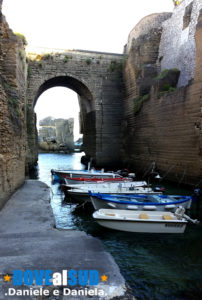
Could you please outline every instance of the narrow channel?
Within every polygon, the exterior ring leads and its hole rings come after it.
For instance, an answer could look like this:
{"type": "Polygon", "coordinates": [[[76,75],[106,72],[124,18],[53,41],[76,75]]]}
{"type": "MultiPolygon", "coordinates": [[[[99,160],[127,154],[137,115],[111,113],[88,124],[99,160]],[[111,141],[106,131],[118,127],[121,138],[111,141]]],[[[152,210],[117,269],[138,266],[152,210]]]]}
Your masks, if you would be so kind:
{"type": "MultiPolygon", "coordinates": [[[[197,226],[189,224],[184,234],[180,235],[166,234],[168,235],[155,234],[127,233],[110,230],[101,227],[95,223],[92,217],[93,209],[92,207],[76,209],[76,204],[69,203],[62,192],[59,184],[51,181],[51,175],[50,171],[52,168],[79,169],[85,168],[79,161],[83,153],[64,154],[43,153],[39,155],[37,173],[32,178],[38,179],[48,184],[52,190],[52,199],[51,203],[55,218],[57,227],[66,229],[81,230],[89,234],[102,240],[106,250],[111,253],[118,265],[122,274],[131,288],[136,299],[178,299],[182,300],[191,299],[202,299],[202,245],[201,224],[197,226]]],[[[166,189],[166,193],[190,195],[192,190],[167,182],[163,182],[166,189]]],[[[191,212],[192,216],[201,219],[201,210],[196,212],[196,204],[193,203],[191,212]]]]}

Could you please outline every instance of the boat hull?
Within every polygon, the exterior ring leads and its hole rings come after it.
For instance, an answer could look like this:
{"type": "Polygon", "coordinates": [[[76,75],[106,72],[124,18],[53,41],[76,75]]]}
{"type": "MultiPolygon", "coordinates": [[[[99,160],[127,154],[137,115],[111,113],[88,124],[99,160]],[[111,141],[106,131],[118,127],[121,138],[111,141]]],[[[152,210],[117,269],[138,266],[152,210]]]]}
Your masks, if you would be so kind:
{"type": "Polygon", "coordinates": [[[136,212],[136,211],[130,212],[126,210],[101,209],[93,213],[93,217],[99,225],[111,229],[122,231],[130,232],[149,233],[183,233],[185,230],[187,222],[185,219],[178,219],[173,213],[169,212],[147,212],[147,214],[143,211],[136,212]]]}
{"type": "Polygon", "coordinates": [[[163,223],[156,222],[150,223],[152,222],[141,222],[141,223],[137,221],[135,222],[125,221],[107,220],[97,220],[97,223],[102,226],[107,228],[116,230],[121,231],[131,232],[144,233],[179,233],[184,233],[186,227],[186,223],[182,224],[183,223],[177,223],[169,224],[162,222],[163,223]]]}
{"type": "Polygon", "coordinates": [[[74,184],[74,185],[79,184],[93,183],[106,182],[116,182],[120,183],[125,182],[131,182],[132,180],[131,178],[119,177],[105,177],[101,178],[97,177],[87,178],[84,177],[80,178],[74,178],[66,177],[65,180],[66,183],[71,185],[74,184]]]}
{"type": "Polygon", "coordinates": [[[89,195],[88,192],[82,191],[84,192],[80,192],[78,193],[73,190],[68,190],[67,192],[67,196],[68,194],[71,198],[72,199],[77,202],[80,203],[87,202],[91,203],[91,200],[89,195]]]}
{"type": "MultiPolygon", "coordinates": [[[[87,190],[79,189],[74,189],[70,190],[67,190],[66,192],[70,197],[76,201],[81,202],[92,202],[88,191],[87,190]]],[[[121,195],[122,194],[128,194],[128,195],[132,194],[134,195],[135,193],[140,194],[145,194],[146,192],[150,194],[160,194],[158,193],[148,189],[148,191],[145,190],[147,189],[141,189],[143,190],[137,189],[137,192],[134,191],[136,190],[130,191],[129,190],[119,191],[118,189],[115,191],[110,193],[112,195],[117,193],[121,195]]],[[[100,190],[96,190],[96,194],[98,192],[101,192],[100,190]]],[[[105,206],[106,208],[110,208],[110,206],[105,206]]],[[[110,191],[106,191],[106,194],[108,194],[109,192],[110,191]]],[[[103,195],[105,195],[105,193],[102,192],[103,195]]],[[[101,206],[98,208],[102,208],[101,206]]]]}

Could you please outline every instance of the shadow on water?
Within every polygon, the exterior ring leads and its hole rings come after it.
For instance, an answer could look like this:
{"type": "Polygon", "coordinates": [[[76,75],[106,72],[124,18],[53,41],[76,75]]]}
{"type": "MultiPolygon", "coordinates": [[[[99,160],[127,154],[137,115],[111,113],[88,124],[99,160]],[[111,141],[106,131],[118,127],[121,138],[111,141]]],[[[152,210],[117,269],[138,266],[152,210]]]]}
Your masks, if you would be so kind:
{"type": "MultiPolygon", "coordinates": [[[[52,206],[56,221],[57,227],[66,229],[81,230],[101,240],[106,250],[111,253],[119,266],[124,277],[133,290],[134,296],[138,299],[159,299],[192,300],[202,299],[202,225],[195,225],[189,224],[184,234],[180,235],[170,234],[149,234],[127,233],[110,230],[100,226],[92,219],[93,207],[89,204],[78,209],[76,204],[69,202],[69,198],[64,200],[64,195],[61,191],[59,184],[51,182],[50,168],[68,168],[81,169],[80,158],[82,153],[70,155],[52,154],[39,154],[39,179],[47,183],[51,188],[53,193],[52,206]]],[[[173,184],[165,183],[166,189],[170,194],[192,194],[191,190],[179,187],[173,184]]],[[[194,202],[191,212],[192,217],[196,216],[202,221],[202,212],[196,210],[196,205],[194,202]]]]}

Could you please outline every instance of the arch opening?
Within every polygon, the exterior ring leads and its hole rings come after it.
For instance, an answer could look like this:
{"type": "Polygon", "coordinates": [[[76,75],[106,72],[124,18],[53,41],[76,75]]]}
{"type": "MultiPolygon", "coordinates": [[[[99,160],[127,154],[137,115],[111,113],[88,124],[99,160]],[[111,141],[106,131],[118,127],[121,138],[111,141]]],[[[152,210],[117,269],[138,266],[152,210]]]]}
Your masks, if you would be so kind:
{"type": "MultiPolygon", "coordinates": [[[[65,87],[61,87],[57,86],[59,87],[54,87],[49,89],[42,93],[38,99],[36,104],[34,110],[37,116],[37,125],[38,135],[39,139],[43,137],[40,136],[46,134],[49,136],[51,135],[51,126],[55,126],[59,121],[61,125],[65,127],[66,133],[70,135],[67,131],[68,127],[68,119],[69,121],[69,126],[72,122],[72,138],[75,143],[79,139],[81,140],[83,135],[80,132],[80,117],[79,119],[80,111],[80,107],[78,101],[78,95],[73,91],[65,87]]],[[[52,138],[54,141],[54,133],[52,138]]],[[[65,134],[63,131],[62,134],[65,134]]]]}
{"type": "Polygon", "coordinates": [[[44,82],[39,88],[35,96],[33,103],[33,108],[34,108],[36,104],[38,99],[42,93],[51,88],[60,86],[61,87],[65,87],[70,89],[77,93],[79,99],[82,98],[82,103],[79,103],[80,107],[82,104],[81,111],[83,110],[86,114],[87,113],[95,109],[93,98],[92,94],[86,85],[82,82],[70,76],[59,76],[50,79],[44,82]]]}
{"type": "MultiPolygon", "coordinates": [[[[31,112],[28,122],[28,127],[32,127],[32,130],[29,130],[28,134],[28,138],[29,152],[31,156],[31,160],[33,161],[32,156],[37,162],[38,152],[38,143],[36,121],[36,116],[34,111],[38,112],[37,111],[38,104],[42,101],[41,100],[38,102],[39,99],[49,91],[54,88],[66,88],[67,92],[70,89],[73,94],[73,90],[76,93],[73,100],[78,103],[77,108],[77,112],[79,112],[79,134],[83,134],[83,143],[82,148],[86,155],[90,156],[94,156],[95,150],[95,105],[92,94],[86,85],[82,82],[70,76],[59,76],[50,79],[41,84],[35,94],[34,98],[30,104],[31,112]]],[[[68,104],[68,96],[67,99],[67,105],[61,109],[66,110],[70,109],[70,104],[68,104]]],[[[48,102],[44,107],[48,107],[48,102]]],[[[58,100],[58,106],[60,105],[58,100]]]]}

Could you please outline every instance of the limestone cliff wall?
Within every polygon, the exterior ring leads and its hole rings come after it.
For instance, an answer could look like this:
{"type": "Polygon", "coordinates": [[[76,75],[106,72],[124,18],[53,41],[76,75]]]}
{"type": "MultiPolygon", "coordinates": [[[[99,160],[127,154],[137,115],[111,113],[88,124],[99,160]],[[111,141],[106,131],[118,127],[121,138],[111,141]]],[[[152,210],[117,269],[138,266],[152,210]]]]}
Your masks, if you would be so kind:
{"type": "Polygon", "coordinates": [[[172,17],[163,23],[163,30],[159,50],[159,58],[161,61],[161,71],[166,69],[177,68],[182,72],[179,79],[178,86],[186,86],[190,80],[194,78],[195,65],[196,57],[196,47],[195,38],[196,26],[199,16],[199,12],[202,7],[202,0],[184,0],[174,9],[172,17]]]}
{"type": "MultiPolygon", "coordinates": [[[[11,194],[11,193],[23,183],[25,170],[25,152],[26,144],[25,121],[25,88],[26,82],[25,78],[26,70],[26,61],[23,44],[21,40],[13,34],[0,10],[0,209],[11,194]]],[[[1,7],[2,1],[0,1],[0,9],[1,7]]]]}
{"type": "Polygon", "coordinates": [[[46,118],[40,121],[40,125],[38,137],[39,147],[40,149],[48,152],[49,151],[57,151],[72,152],[74,149],[74,136],[73,132],[74,124],[74,120],[73,118],[67,119],[56,119],[49,117],[46,118]]]}
{"type": "MultiPolygon", "coordinates": [[[[144,44],[141,43],[145,36],[145,32],[134,40],[129,52],[125,67],[124,75],[126,88],[126,96],[124,102],[124,119],[122,125],[122,135],[123,139],[122,152],[123,161],[130,168],[134,168],[137,173],[146,174],[150,170],[154,161],[161,175],[168,179],[180,182],[197,185],[201,185],[202,165],[202,126],[201,122],[202,118],[202,61],[201,40],[202,36],[201,25],[201,11],[199,8],[199,0],[193,1],[194,12],[189,22],[184,20],[188,24],[195,24],[195,29],[190,31],[193,38],[187,41],[187,47],[191,47],[194,51],[186,52],[186,57],[175,57],[175,53],[169,52],[170,46],[175,40],[175,33],[169,35],[173,28],[172,23],[174,24],[175,32],[178,32],[178,40],[184,38],[184,32],[182,29],[182,21],[178,22],[179,18],[183,19],[183,14],[181,10],[185,12],[189,1],[182,2],[182,6],[176,8],[172,17],[172,21],[168,18],[165,22],[159,23],[157,27],[152,29],[147,32],[147,44],[142,57],[143,51],[136,52],[137,46],[141,48],[144,44]],[[186,82],[193,77],[191,82],[187,85],[179,88],[183,81],[186,82]],[[165,65],[166,59],[174,62],[170,65],[165,65]],[[160,74],[164,68],[174,69],[160,74]],[[181,66],[188,66],[189,57],[191,66],[188,68],[181,68],[181,66]],[[154,39],[154,29],[158,34],[158,39],[154,39]],[[165,44],[165,36],[169,37],[165,44]],[[179,83],[177,83],[179,73],[180,75],[179,83]],[[180,10],[180,16],[176,13],[180,10]],[[179,68],[181,72],[180,72],[175,68],[179,68]]],[[[144,18],[142,26],[144,25],[144,18]]]]}

